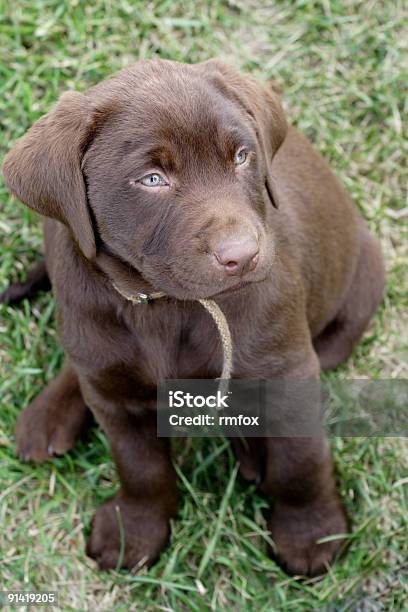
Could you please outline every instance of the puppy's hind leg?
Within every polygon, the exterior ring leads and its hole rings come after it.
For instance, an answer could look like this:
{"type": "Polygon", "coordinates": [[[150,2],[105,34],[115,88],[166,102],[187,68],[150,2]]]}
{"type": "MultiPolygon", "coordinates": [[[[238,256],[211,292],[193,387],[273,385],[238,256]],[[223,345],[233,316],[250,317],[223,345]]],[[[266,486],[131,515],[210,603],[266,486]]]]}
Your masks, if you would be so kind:
{"type": "Polygon", "coordinates": [[[25,461],[41,462],[49,459],[54,455],[62,455],[73,447],[77,439],[85,427],[91,420],[91,414],[84,402],[76,374],[70,363],[67,359],[62,369],[55,379],[51,381],[44,391],[31,402],[19,416],[16,427],[16,443],[18,456],[25,461]]]}
{"type": "Polygon", "coordinates": [[[318,355],[322,370],[333,369],[346,360],[352,351],[354,346],[365,331],[382,298],[385,280],[385,276],[383,258],[377,241],[363,228],[362,244],[357,268],[352,283],[345,300],[336,317],[313,341],[314,348],[318,355]]]}
{"type": "Polygon", "coordinates": [[[45,261],[39,261],[29,272],[25,281],[11,284],[4,292],[0,293],[0,304],[7,304],[11,305],[16,304],[25,299],[30,299],[38,291],[42,290],[46,291],[50,289],[51,285],[47,271],[45,261]]]}

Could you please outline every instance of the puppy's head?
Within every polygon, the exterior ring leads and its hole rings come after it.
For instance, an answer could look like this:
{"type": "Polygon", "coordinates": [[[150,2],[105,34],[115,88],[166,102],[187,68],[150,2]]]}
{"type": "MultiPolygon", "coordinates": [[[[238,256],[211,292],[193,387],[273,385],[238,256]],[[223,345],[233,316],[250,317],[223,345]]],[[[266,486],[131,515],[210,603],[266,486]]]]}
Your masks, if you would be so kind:
{"type": "Polygon", "coordinates": [[[273,256],[273,217],[276,204],[270,174],[270,164],[286,133],[286,124],[277,95],[215,60],[192,66],[163,61],[141,62],[84,93],[65,93],[51,113],[39,120],[15,146],[5,159],[4,172],[8,186],[28,206],[67,225],[85,257],[94,260],[99,250],[116,257],[139,272],[154,289],[182,299],[212,296],[266,278],[273,256]]]}

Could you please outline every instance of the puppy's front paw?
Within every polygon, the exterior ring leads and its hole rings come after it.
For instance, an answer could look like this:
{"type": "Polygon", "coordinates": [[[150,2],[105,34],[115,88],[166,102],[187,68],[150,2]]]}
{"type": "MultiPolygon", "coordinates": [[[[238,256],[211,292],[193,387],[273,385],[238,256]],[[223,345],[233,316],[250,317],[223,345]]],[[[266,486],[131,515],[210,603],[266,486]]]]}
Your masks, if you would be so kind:
{"type": "Polygon", "coordinates": [[[319,544],[318,540],[327,536],[344,534],[347,530],[347,520],[340,501],[336,496],[327,500],[304,506],[290,506],[285,504],[277,503],[272,514],[269,525],[272,537],[276,547],[273,555],[277,561],[287,573],[293,575],[316,576],[326,572],[331,561],[343,542],[341,538],[319,544]]]}
{"type": "Polygon", "coordinates": [[[147,500],[124,498],[118,495],[103,504],[97,511],[92,522],[92,530],[87,545],[86,551],[89,556],[97,561],[100,569],[132,568],[139,564],[150,566],[158,559],[161,551],[168,542],[170,534],[170,526],[169,519],[162,510],[147,500]]]}

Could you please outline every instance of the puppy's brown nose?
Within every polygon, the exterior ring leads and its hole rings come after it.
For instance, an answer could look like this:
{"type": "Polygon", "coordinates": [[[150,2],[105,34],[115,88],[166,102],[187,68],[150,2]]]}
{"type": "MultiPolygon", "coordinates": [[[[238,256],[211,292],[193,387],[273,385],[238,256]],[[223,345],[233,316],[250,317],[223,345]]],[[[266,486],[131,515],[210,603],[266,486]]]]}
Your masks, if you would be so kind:
{"type": "Polygon", "coordinates": [[[223,268],[225,274],[232,276],[239,276],[244,274],[249,271],[253,271],[257,265],[259,257],[259,249],[257,241],[251,237],[245,237],[243,238],[225,240],[214,249],[213,253],[217,261],[223,268]]]}

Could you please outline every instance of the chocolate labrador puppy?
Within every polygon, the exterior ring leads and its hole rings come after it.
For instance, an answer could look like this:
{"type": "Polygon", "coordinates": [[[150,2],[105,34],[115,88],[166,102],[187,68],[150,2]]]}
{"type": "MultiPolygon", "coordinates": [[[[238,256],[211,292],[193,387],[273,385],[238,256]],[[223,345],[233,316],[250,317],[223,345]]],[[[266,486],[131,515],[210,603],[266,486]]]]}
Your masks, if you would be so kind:
{"type": "MultiPolygon", "coordinates": [[[[318,378],[321,368],[333,368],[345,360],[368,324],[382,296],[384,277],[382,254],[348,195],[310,143],[286,122],[277,92],[215,60],[193,65],[157,60],[138,63],[83,93],[66,92],[49,114],[37,121],[8,154],[3,166],[7,186],[20,200],[45,217],[46,271],[51,281],[57,305],[59,335],[67,356],[62,372],[23,412],[17,422],[17,450],[24,460],[42,461],[72,448],[91,411],[108,437],[122,484],[118,494],[97,509],[86,551],[105,569],[116,567],[121,552],[119,514],[125,535],[122,567],[155,562],[169,538],[171,520],[177,513],[176,477],[167,440],[156,437],[156,383],[167,378],[215,378],[222,370],[222,348],[215,324],[196,299],[210,297],[221,307],[230,326],[234,349],[233,378],[318,378]],[[166,296],[138,307],[121,295],[152,294],[162,291],[166,296]]],[[[261,491],[271,498],[270,529],[278,562],[290,573],[314,575],[325,570],[339,546],[340,539],[318,544],[318,539],[346,531],[345,513],[336,490],[328,446],[323,437],[253,439],[244,450],[236,444],[242,475],[257,482],[261,491]]],[[[9,302],[19,298],[46,280],[41,265],[29,278],[27,284],[9,289],[2,299],[9,302]]]]}

